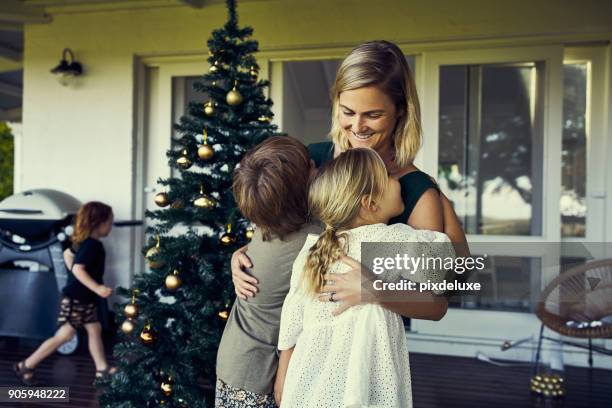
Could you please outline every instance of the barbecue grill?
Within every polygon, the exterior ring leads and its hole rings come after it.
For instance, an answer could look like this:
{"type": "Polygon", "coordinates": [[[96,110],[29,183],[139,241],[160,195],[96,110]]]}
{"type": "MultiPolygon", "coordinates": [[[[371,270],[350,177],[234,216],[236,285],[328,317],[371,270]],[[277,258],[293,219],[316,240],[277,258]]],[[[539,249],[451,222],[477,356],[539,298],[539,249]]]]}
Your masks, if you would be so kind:
{"type": "Polygon", "coordinates": [[[67,272],[63,258],[63,251],[71,231],[71,224],[81,204],[77,199],[65,193],[49,189],[36,189],[13,195],[0,202],[0,336],[8,336],[30,338],[46,338],[52,336],[56,329],[56,319],[59,308],[60,292],[66,282],[67,272]]]}

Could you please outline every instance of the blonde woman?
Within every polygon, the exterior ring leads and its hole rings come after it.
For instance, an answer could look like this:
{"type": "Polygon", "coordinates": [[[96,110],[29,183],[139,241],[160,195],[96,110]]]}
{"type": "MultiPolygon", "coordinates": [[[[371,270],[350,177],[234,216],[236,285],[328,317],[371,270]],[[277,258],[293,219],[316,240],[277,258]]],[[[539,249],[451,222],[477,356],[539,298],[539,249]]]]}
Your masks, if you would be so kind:
{"type": "MultiPolygon", "coordinates": [[[[290,289],[283,306],[278,347],[282,351],[277,378],[277,402],[287,407],[390,407],[406,408],[412,406],[408,352],[401,316],[376,304],[357,305],[338,317],[332,317],[334,294],[322,293],[326,291],[326,281],[336,281],[348,268],[337,260],[346,255],[360,259],[362,242],[397,242],[448,243],[433,245],[421,245],[406,255],[418,257],[424,255],[445,257],[454,255],[448,237],[442,233],[415,229],[405,224],[386,225],[404,211],[399,182],[388,174],[382,159],[371,149],[355,148],[343,153],[335,160],[326,164],[312,183],[309,193],[309,206],[312,213],[325,224],[325,230],[320,236],[309,235],[293,266],[290,289]]],[[[419,282],[444,280],[444,270],[419,270],[410,272],[390,269],[384,277],[393,281],[403,278],[419,282]]],[[[436,295],[424,291],[419,301],[425,304],[435,304],[436,295]]],[[[429,308],[422,318],[437,319],[436,308],[429,308]]]]}
{"type": "MultiPolygon", "coordinates": [[[[311,158],[318,167],[332,160],[342,152],[354,147],[366,147],[374,149],[382,158],[388,172],[400,185],[404,211],[391,219],[392,223],[405,223],[417,229],[425,229],[443,232],[449,236],[459,254],[468,255],[465,235],[450,202],[439,190],[435,182],[427,175],[414,166],[413,160],[421,146],[421,130],[420,107],[413,76],[404,56],[398,46],[386,41],[373,41],[358,45],[344,60],[338,70],[331,94],[333,110],[332,117],[331,141],[308,146],[311,158]]],[[[351,259],[345,260],[351,268],[345,277],[335,283],[336,299],[343,302],[334,313],[338,314],[354,305],[377,300],[361,290],[361,264],[351,259]]],[[[243,250],[237,250],[232,259],[232,272],[235,289],[238,296],[244,298],[254,296],[258,291],[256,279],[242,270],[253,265],[243,250]]],[[[418,318],[421,311],[415,309],[415,305],[408,298],[406,302],[383,303],[384,306],[405,316],[418,318]]]]}

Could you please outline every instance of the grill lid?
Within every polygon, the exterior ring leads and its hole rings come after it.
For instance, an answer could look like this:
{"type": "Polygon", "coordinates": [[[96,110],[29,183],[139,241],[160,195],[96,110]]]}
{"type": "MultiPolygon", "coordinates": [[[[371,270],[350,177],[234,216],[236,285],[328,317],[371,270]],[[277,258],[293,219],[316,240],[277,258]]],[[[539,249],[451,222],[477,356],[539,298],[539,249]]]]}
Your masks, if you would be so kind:
{"type": "Polygon", "coordinates": [[[8,197],[0,203],[0,220],[37,220],[41,221],[62,220],[69,216],[76,214],[81,205],[79,201],[71,195],[52,189],[35,189],[12,195],[8,197]]]}

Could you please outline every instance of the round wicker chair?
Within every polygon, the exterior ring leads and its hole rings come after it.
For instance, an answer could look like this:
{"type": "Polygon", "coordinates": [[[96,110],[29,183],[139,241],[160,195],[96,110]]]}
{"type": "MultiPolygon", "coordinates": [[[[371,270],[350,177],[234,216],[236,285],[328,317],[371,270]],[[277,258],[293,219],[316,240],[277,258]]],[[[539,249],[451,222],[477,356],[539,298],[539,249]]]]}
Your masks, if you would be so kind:
{"type": "MultiPolygon", "coordinates": [[[[592,346],[591,340],[595,338],[612,338],[612,258],[585,263],[558,275],[542,292],[536,310],[536,314],[542,323],[536,359],[538,363],[544,326],[562,335],[577,338],[585,338],[589,340],[589,365],[592,365],[592,350],[608,354],[610,350],[592,346]]],[[[564,341],[565,344],[586,348],[583,344],[564,341]]],[[[560,340],[543,337],[552,340],[560,340]]]]}

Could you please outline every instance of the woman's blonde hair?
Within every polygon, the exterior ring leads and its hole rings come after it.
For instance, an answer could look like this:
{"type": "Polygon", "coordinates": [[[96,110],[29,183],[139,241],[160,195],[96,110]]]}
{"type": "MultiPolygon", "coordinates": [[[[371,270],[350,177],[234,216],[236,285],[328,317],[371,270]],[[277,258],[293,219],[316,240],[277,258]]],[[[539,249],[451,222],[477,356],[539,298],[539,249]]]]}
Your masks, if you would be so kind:
{"type": "Polygon", "coordinates": [[[81,243],[89,237],[95,229],[110,219],[113,214],[112,208],[104,203],[93,201],[85,204],[78,210],[76,217],[74,232],[71,238],[73,249],[77,250],[81,243]]]}
{"type": "Polygon", "coordinates": [[[395,105],[398,115],[397,122],[392,136],[395,150],[395,160],[399,167],[404,167],[412,162],[421,146],[422,133],[419,101],[413,75],[404,55],[397,45],[386,41],[379,40],[364,43],[353,49],[343,61],[336,74],[336,79],[331,91],[332,107],[332,124],[330,135],[333,141],[343,152],[350,148],[348,138],[344,136],[338,119],[339,107],[339,97],[342,92],[369,86],[375,86],[391,98],[395,105]]]}
{"type": "Polygon", "coordinates": [[[355,148],[343,152],[334,160],[326,163],[312,182],[310,187],[308,199],[311,216],[319,219],[326,225],[326,229],[310,249],[305,265],[302,282],[306,292],[314,295],[320,292],[324,283],[323,276],[332,264],[340,258],[348,249],[346,245],[346,232],[342,232],[350,227],[359,213],[363,196],[367,197],[368,204],[381,198],[388,184],[388,175],[384,162],[374,150],[365,148],[355,148]]]}

